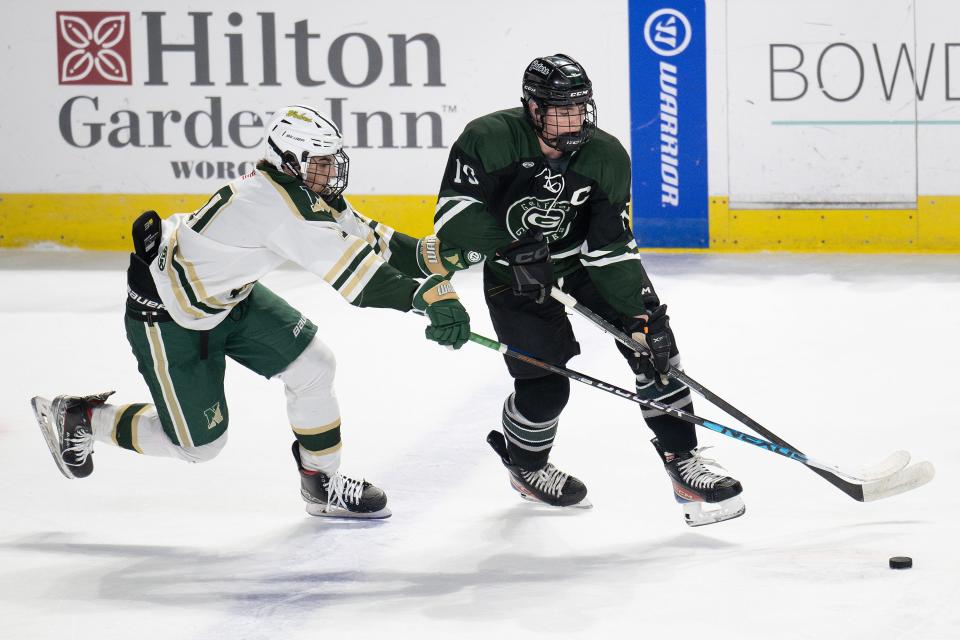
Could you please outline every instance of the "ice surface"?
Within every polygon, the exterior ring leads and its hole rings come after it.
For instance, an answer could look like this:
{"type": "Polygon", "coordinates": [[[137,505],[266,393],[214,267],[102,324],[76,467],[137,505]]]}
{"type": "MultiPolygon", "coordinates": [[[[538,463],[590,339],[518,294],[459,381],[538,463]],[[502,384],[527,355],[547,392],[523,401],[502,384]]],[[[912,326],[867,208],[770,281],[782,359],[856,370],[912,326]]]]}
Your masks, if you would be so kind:
{"type": "MultiPolygon", "coordinates": [[[[902,447],[938,466],[937,479],[914,492],[871,504],[856,503],[797,463],[704,431],[700,441],[744,484],[747,513],[741,519],[693,530],[684,525],[636,406],[577,384],[562,419],[553,461],[586,481],[594,509],[562,512],[524,502],[512,492],[498,459],[484,442],[511,386],[498,355],[473,344],[453,353],[424,341],[422,317],[350,307],[313,275],[297,270],[280,270],[264,281],[313,319],[338,358],[338,392],[343,410],[344,471],[365,475],[387,490],[394,516],[383,523],[343,523],[307,517],[299,498],[281,385],[229,364],[230,444],[214,462],[192,466],[99,445],[94,476],[70,482],[59,475],[36,428],[28,402],[32,394],[89,393],[116,388],[118,403],[149,399],[123,334],[124,255],[10,250],[0,253],[0,637],[112,640],[255,638],[633,638],[694,635],[700,638],[960,638],[960,476],[960,257],[948,256],[653,255],[646,264],[670,312],[688,372],[810,455],[852,468],[871,463],[902,447]],[[891,572],[886,561],[895,554],[914,557],[913,570],[891,572]]],[[[631,376],[608,338],[576,317],[573,321],[585,353],[570,366],[627,387],[631,376]]],[[[478,332],[492,335],[477,272],[455,278],[478,332]]],[[[697,412],[731,426],[737,424],[699,400],[697,412]]]]}

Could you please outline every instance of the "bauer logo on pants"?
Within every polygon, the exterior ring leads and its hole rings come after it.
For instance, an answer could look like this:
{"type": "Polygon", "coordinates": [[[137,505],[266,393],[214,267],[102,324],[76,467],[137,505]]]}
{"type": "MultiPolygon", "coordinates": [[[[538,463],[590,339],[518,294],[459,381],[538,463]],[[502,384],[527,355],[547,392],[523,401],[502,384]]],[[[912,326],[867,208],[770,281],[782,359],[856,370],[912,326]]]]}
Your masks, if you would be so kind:
{"type": "Polygon", "coordinates": [[[129,12],[57,12],[56,17],[59,84],[105,85],[114,84],[131,85],[131,52],[129,12]]]}

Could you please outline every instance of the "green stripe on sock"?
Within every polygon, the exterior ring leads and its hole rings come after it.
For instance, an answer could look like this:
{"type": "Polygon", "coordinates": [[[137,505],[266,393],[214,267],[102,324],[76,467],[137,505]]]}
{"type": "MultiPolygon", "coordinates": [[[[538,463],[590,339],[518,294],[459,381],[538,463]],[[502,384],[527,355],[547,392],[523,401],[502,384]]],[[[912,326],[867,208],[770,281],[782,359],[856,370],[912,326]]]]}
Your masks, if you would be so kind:
{"type": "Polygon", "coordinates": [[[340,428],[339,426],[329,431],[315,435],[307,435],[295,434],[296,440],[307,450],[313,452],[319,452],[337,445],[341,442],[340,428]]]}
{"type": "Polygon", "coordinates": [[[146,406],[145,402],[138,404],[131,404],[123,411],[118,421],[116,429],[116,440],[118,445],[123,448],[134,451],[136,450],[133,444],[133,436],[132,432],[134,416],[146,406]]]}

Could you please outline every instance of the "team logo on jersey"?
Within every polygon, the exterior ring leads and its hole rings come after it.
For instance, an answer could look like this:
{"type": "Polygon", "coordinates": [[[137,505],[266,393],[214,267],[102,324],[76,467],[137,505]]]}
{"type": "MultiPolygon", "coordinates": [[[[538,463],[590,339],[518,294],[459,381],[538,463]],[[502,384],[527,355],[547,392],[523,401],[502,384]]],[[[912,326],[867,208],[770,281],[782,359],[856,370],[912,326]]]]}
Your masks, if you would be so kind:
{"type": "Polygon", "coordinates": [[[560,193],[564,187],[563,173],[553,174],[549,168],[544,168],[536,177],[543,177],[544,181],[544,189],[551,193],[555,194],[560,193]]]}
{"type": "Polygon", "coordinates": [[[158,270],[163,271],[166,265],[168,248],[166,245],[161,250],[158,257],[158,270]]]}
{"type": "Polygon", "coordinates": [[[566,236],[577,213],[569,201],[558,201],[548,198],[539,199],[532,196],[528,196],[513,203],[509,208],[506,215],[506,222],[508,230],[514,238],[518,238],[521,234],[530,229],[535,229],[541,231],[548,242],[554,242],[566,236]]]}
{"type": "Polygon", "coordinates": [[[221,403],[217,402],[203,412],[208,424],[208,429],[212,429],[223,422],[224,419],[220,404],[221,403]]]}

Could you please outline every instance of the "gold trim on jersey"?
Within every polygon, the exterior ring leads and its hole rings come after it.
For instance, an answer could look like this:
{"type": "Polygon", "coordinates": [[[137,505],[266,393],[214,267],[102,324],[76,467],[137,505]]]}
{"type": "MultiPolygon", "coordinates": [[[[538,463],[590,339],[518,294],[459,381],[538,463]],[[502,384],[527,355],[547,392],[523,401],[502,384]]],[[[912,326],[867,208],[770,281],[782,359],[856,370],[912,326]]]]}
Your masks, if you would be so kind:
{"type": "Polygon", "coordinates": [[[318,196],[316,202],[313,203],[311,208],[314,213],[322,212],[326,213],[337,219],[338,212],[327,203],[322,199],[324,198],[318,196]]]}
{"type": "Polygon", "coordinates": [[[299,210],[297,206],[293,201],[289,194],[283,186],[277,183],[266,173],[259,168],[258,171],[262,176],[279,194],[290,210],[297,219],[303,220],[307,220],[299,210]]]}
{"type": "Polygon", "coordinates": [[[190,286],[194,298],[201,304],[220,310],[228,310],[234,307],[236,303],[224,303],[208,295],[198,274],[192,262],[188,260],[179,252],[178,235],[180,229],[176,228],[173,232],[168,243],[169,264],[167,270],[173,292],[182,310],[198,319],[207,318],[215,314],[196,308],[191,302],[184,285],[176,271],[174,263],[178,264],[185,270],[187,277],[186,285],[190,286]]]}
{"type": "Polygon", "coordinates": [[[355,238],[346,249],[339,259],[323,277],[326,282],[333,285],[342,273],[363,249],[369,246],[362,238],[355,238]]]}
{"type": "Polygon", "coordinates": [[[364,231],[364,240],[370,245],[375,248],[379,248],[379,252],[383,260],[387,261],[391,254],[389,243],[392,237],[394,230],[380,222],[366,217],[360,212],[356,210],[349,203],[345,213],[354,216],[358,224],[364,231]]]}
{"type": "Polygon", "coordinates": [[[385,261],[389,259],[391,252],[389,246],[390,239],[392,238],[393,230],[378,222],[377,223],[375,228],[370,230],[373,232],[374,240],[380,248],[380,254],[385,261]]]}
{"type": "Polygon", "coordinates": [[[208,317],[208,315],[194,308],[190,302],[180,282],[173,264],[175,257],[177,246],[177,229],[171,235],[167,248],[170,263],[166,268],[171,287],[178,304],[183,312],[198,319],[202,319],[208,317]]]}
{"type": "Polygon", "coordinates": [[[217,307],[224,310],[231,309],[234,305],[221,302],[207,293],[200,277],[197,273],[193,263],[185,258],[182,254],[173,257],[185,268],[189,277],[189,283],[194,290],[195,296],[199,302],[212,307],[217,307]]]}
{"type": "Polygon", "coordinates": [[[222,213],[226,209],[233,203],[236,192],[232,184],[227,185],[231,192],[230,196],[208,220],[203,220],[203,216],[208,212],[210,208],[221,202],[222,198],[219,193],[215,194],[215,198],[213,198],[200,209],[195,212],[195,218],[187,223],[189,227],[199,234],[202,235],[210,226],[222,213]],[[203,226],[199,232],[193,227],[203,221],[203,226]]]}
{"type": "Polygon", "coordinates": [[[370,270],[383,263],[381,258],[374,252],[370,252],[361,262],[353,274],[344,283],[341,287],[340,292],[343,297],[350,300],[350,295],[359,284],[361,290],[366,283],[364,278],[370,270]]]}

